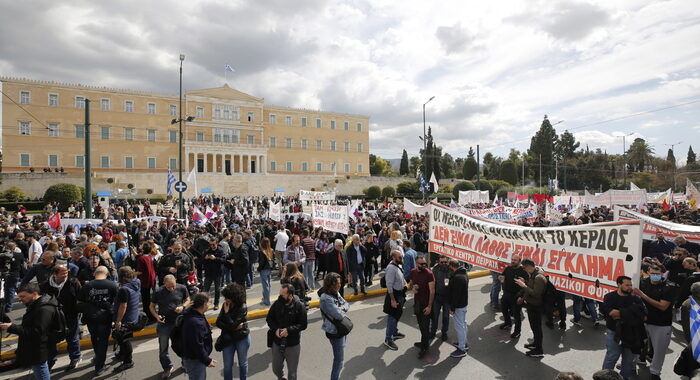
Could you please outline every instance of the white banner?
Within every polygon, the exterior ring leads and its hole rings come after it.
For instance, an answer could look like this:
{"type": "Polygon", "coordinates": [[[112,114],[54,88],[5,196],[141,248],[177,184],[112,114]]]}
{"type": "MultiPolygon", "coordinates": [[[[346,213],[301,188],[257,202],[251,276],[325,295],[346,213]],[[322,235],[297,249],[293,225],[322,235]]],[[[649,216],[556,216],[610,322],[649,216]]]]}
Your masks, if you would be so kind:
{"type": "Polygon", "coordinates": [[[634,206],[647,203],[647,194],[645,189],[635,190],[615,190],[611,189],[603,193],[592,195],[587,191],[585,191],[585,198],[584,203],[590,207],[608,206],[609,207],[613,205],[634,205],[634,206]]]}
{"type": "Polygon", "coordinates": [[[304,201],[331,201],[335,200],[336,196],[336,192],[321,192],[313,191],[299,190],[299,200],[304,201]]]}
{"type": "Polygon", "coordinates": [[[408,199],[407,198],[403,198],[403,203],[404,211],[409,214],[411,215],[418,214],[425,214],[429,213],[430,205],[421,206],[416,204],[412,202],[408,199]]]}
{"type": "Polygon", "coordinates": [[[348,209],[347,205],[332,205],[312,204],[312,222],[314,227],[323,227],[324,230],[347,234],[349,231],[349,224],[348,209]]]}
{"type": "Polygon", "coordinates": [[[61,220],[61,226],[64,234],[68,226],[73,226],[76,234],[80,234],[80,229],[87,226],[88,223],[91,223],[94,227],[98,226],[102,224],[102,219],[95,219],[73,218],[66,218],[61,220]]]}
{"type": "Polygon", "coordinates": [[[494,208],[482,209],[476,209],[462,208],[461,211],[470,215],[486,219],[507,223],[514,223],[521,219],[526,219],[531,223],[537,216],[537,211],[535,207],[523,208],[516,208],[505,206],[499,206],[494,208]]]}
{"type": "Polygon", "coordinates": [[[617,207],[614,211],[614,219],[622,221],[629,220],[639,220],[643,222],[643,238],[647,240],[651,240],[655,239],[656,232],[661,231],[667,239],[672,240],[676,237],[683,236],[686,240],[700,244],[700,227],[675,223],[658,219],[645,215],[636,212],[625,208],[617,207]]]}
{"type": "Polygon", "coordinates": [[[655,203],[659,204],[663,203],[664,198],[669,205],[672,203],[672,191],[670,187],[667,191],[661,192],[647,193],[647,203],[655,203]]]}
{"type": "Polygon", "coordinates": [[[473,217],[439,204],[431,203],[429,250],[433,252],[491,270],[501,272],[510,262],[512,254],[519,254],[524,258],[530,258],[547,274],[558,290],[601,301],[606,294],[617,289],[616,278],[622,275],[632,278],[633,283],[638,283],[641,260],[641,228],[640,221],[611,222],[561,227],[535,228],[501,224],[473,217]]]}
{"type": "Polygon", "coordinates": [[[483,191],[475,190],[468,191],[459,191],[458,196],[458,203],[461,205],[468,204],[473,203],[471,204],[478,203],[489,203],[489,194],[488,190],[483,191]]]}
{"type": "Polygon", "coordinates": [[[273,220],[278,222],[282,220],[281,211],[281,202],[277,202],[279,203],[270,204],[269,214],[269,218],[273,220]]]}

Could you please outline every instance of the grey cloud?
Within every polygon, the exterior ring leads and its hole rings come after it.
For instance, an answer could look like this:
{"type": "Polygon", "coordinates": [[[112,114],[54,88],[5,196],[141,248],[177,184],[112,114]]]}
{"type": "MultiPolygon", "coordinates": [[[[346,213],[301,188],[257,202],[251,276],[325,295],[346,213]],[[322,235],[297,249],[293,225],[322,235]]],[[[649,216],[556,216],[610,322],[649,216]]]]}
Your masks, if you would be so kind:
{"type": "Polygon", "coordinates": [[[538,7],[529,12],[511,17],[506,20],[518,24],[523,24],[538,28],[556,39],[572,42],[580,40],[586,37],[596,29],[606,25],[611,21],[611,15],[601,8],[596,5],[587,3],[567,1],[555,4],[551,9],[543,9],[538,7]]]}
{"type": "Polygon", "coordinates": [[[462,27],[461,23],[458,23],[452,26],[441,26],[437,28],[435,35],[441,43],[443,48],[447,54],[458,53],[464,52],[474,42],[475,38],[470,32],[462,27]]]}

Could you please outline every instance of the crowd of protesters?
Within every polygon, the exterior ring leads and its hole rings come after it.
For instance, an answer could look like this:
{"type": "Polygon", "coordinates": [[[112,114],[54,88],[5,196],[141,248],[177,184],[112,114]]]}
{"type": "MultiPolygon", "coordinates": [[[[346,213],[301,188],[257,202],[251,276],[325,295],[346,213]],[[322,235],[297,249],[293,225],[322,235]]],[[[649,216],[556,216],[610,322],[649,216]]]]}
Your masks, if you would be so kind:
{"type": "MultiPolygon", "coordinates": [[[[399,350],[396,341],[406,336],[397,329],[408,294],[413,294],[413,309],[422,339],[415,344],[422,359],[439,330],[442,341],[447,341],[451,315],[457,337],[452,358],[464,357],[469,350],[467,316],[469,278],[464,263],[428,253],[428,216],[405,214],[400,204],[362,202],[347,233],[334,233],[314,227],[297,198],[233,198],[203,197],[191,200],[187,220],[178,219],[172,204],[130,204],[118,200],[105,209],[96,205],[94,213],[103,223],[51,228],[48,219],[62,207],[50,203],[42,214],[32,215],[0,209],[0,235],[4,242],[4,313],[11,312],[15,299],[27,306],[21,323],[2,323],[0,327],[19,336],[17,364],[32,369],[37,379],[48,379],[56,361],[56,341],[66,340],[70,364],[61,371],[73,371],[82,361],[80,345],[81,325],[87,325],[95,357],[92,363],[96,374],[126,371],[134,366],[131,342],[134,333],[150,323],[156,323],[162,378],[170,378],[176,365],[169,346],[181,343],[181,363],[192,380],[206,378],[206,368],[218,365],[210,356],[213,349],[223,352],[223,378],[231,379],[236,355],[241,379],[248,377],[247,353],[251,343],[247,320],[247,292],[258,278],[262,286],[262,304],[270,309],[266,318],[273,373],[279,378],[295,379],[300,356],[301,333],[307,328],[307,311],[310,292],[318,292],[324,331],[333,352],[331,379],[337,379],[343,367],[345,345],[352,325],[346,315],[351,307],[343,297],[349,288],[356,294],[365,293],[382,272],[382,286],[387,288],[383,310],[388,315],[384,345],[391,350],[399,350]],[[220,311],[215,323],[222,333],[215,343],[204,313],[210,309],[220,311]],[[282,202],[285,216],[280,222],[267,218],[271,202],[282,202]],[[193,206],[213,212],[208,222],[200,225],[192,220],[193,206]],[[117,343],[114,367],[107,363],[110,335],[117,343]],[[271,286],[273,279],[281,282],[279,297],[272,303],[271,286]]],[[[602,303],[577,296],[573,297],[574,328],[582,328],[581,317],[591,319],[594,326],[605,325],[607,351],[602,368],[613,370],[621,356],[621,375],[628,379],[634,372],[634,362],[650,361],[650,373],[658,379],[669,342],[674,309],[685,318],[684,330],[688,331],[688,297],[700,299],[700,271],[697,262],[700,246],[680,238],[669,242],[661,233],[655,241],[644,242],[641,284],[631,284],[629,277],[618,278],[619,289],[607,295],[602,303]],[[626,335],[619,332],[620,319],[640,321],[636,330],[626,335]],[[637,343],[631,349],[628,339],[637,343]]],[[[548,328],[567,329],[565,293],[551,288],[545,274],[532,260],[514,255],[504,271],[492,273],[491,306],[495,312],[503,312],[502,330],[512,330],[510,338],[520,339],[523,307],[535,338],[526,345],[528,356],[538,358],[544,356],[542,320],[548,328]]],[[[612,210],[604,207],[582,210],[580,215],[562,210],[563,218],[549,218],[542,209],[537,218],[518,222],[536,227],[595,223],[612,220],[612,210]]],[[[646,212],[655,217],[691,224],[698,220],[697,211],[680,206],[670,210],[655,208],[646,212]]],[[[82,204],[70,205],[62,218],[79,218],[85,214],[82,204]]]]}

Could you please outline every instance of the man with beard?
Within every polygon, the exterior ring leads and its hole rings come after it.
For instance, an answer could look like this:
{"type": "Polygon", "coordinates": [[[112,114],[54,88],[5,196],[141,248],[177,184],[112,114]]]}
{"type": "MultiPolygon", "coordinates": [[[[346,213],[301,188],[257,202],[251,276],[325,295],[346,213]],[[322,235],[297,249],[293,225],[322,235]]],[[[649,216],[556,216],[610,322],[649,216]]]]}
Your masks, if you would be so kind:
{"type": "Polygon", "coordinates": [[[656,234],[656,240],[651,241],[649,244],[649,256],[656,258],[661,262],[664,262],[665,258],[670,255],[675,247],[674,243],[665,239],[663,232],[659,231],[656,234]]]}
{"type": "Polygon", "coordinates": [[[435,297],[432,310],[433,311],[431,319],[430,338],[433,339],[436,335],[440,319],[442,319],[441,340],[446,341],[448,337],[447,333],[449,329],[449,317],[450,309],[448,289],[447,288],[452,271],[448,265],[448,258],[445,256],[439,256],[438,263],[432,269],[435,279],[435,297]],[[442,311],[442,318],[439,317],[442,311]]]}
{"type": "Polygon", "coordinates": [[[408,288],[415,292],[414,303],[414,313],[417,319],[421,334],[421,341],[413,344],[420,349],[418,357],[422,359],[428,351],[430,340],[430,322],[435,293],[435,278],[431,270],[427,268],[427,262],[425,257],[421,256],[416,259],[416,267],[410,272],[408,288]]]}
{"type": "Polygon", "coordinates": [[[393,341],[406,337],[398,331],[398,322],[403,312],[403,307],[405,302],[406,288],[406,284],[401,266],[403,262],[403,252],[394,249],[391,253],[392,260],[387,266],[385,272],[385,279],[387,291],[383,307],[384,313],[388,315],[384,345],[388,348],[395,351],[399,349],[393,341]]]}
{"type": "Polygon", "coordinates": [[[518,294],[520,287],[514,282],[518,277],[523,278],[526,282],[529,277],[528,273],[521,267],[521,256],[518,254],[513,254],[511,258],[511,265],[506,267],[499,278],[502,284],[503,294],[501,300],[501,306],[504,319],[504,323],[498,327],[503,330],[510,330],[512,323],[511,321],[514,320],[514,329],[510,337],[517,340],[521,334],[521,327],[522,323],[521,314],[522,305],[517,303],[518,294]]]}
{"type": "Polygon", "coordinates": [[[231,274],[232,282],[237,283],[245,287],[247,282],[249,261],[250,260],[249,255],[248,245],[244,244],[243,243],[242,235],[236,234],[232,240],[231,251],[230,255],[227,258],[227,265],[231,270],[231,274]]]}

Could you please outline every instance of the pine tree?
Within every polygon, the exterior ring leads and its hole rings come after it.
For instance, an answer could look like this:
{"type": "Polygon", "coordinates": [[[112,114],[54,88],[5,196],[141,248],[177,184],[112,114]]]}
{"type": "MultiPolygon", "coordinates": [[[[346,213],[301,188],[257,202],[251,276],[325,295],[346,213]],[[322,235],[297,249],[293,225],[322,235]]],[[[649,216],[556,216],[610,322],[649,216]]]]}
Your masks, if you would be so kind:
{"type": "Polygon", "coordinates": [[[408,175],[409,173],[409,161],[407,153],[408,152],[404,149],[403,151],[401,160],[400,165],[399,174],[403,176],[404,175],[408,175]]]}
{"type": "Polygon", "coordinates": [[[695,164],[696,162],[696,155],[693,150],[691,145],[689,148],[687,156],[687,164],[695,164]]]}
{"type": "Polygon", "coordinates": [[[540,128],[531,139],[531,144],[528,153],[531,168],[539,168],[540,160],[541,156],[542,178],[554,178],[554,168],[555,148],[559,142],[558,137],[555,130],[552,126],[546,115],[545,115],[540,128]]]}
{"type": "Polygon", "coordinates": [[[666,160],[670,162],[673,166],[674,168],[676,165],[676,158],[675,158],[673,150],[670,148],[669,147],[666,160]]]}
{"type": "Polygon", "coordinates": [[[467,158],[463,166],[463,175],[464,179],[469,180],[476,176],[478,165],[475,158],[475,153],[472,147],[470,147],[468,153],[467,158]]]}

